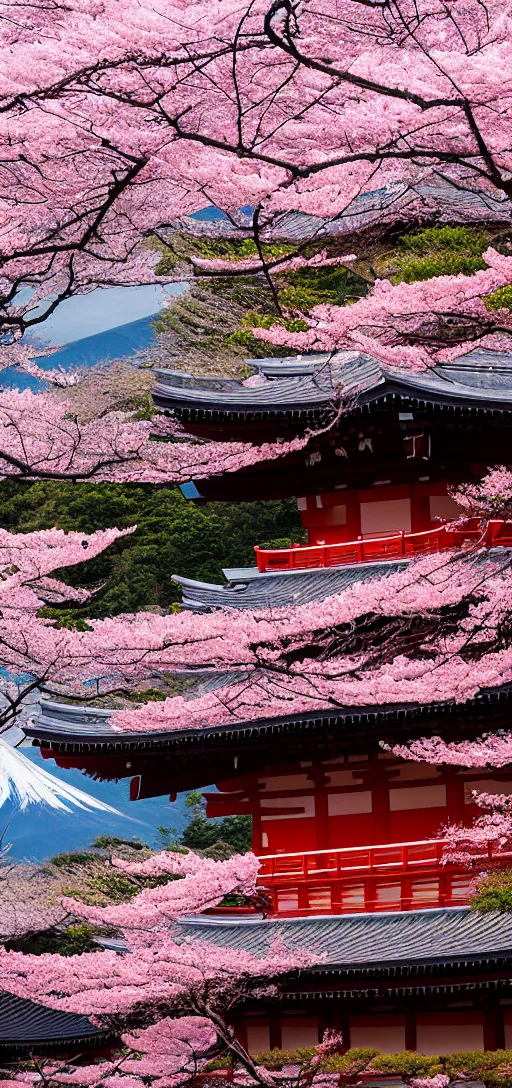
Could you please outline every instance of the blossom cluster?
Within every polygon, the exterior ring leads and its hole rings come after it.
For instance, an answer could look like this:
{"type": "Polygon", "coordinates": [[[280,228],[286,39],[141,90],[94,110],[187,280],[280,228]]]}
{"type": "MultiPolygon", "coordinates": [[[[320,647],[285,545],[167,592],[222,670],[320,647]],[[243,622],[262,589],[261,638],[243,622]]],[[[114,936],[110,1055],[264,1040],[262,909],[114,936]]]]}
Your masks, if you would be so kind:
{"type": "Polygon", "coordinates": [[[1,282],[8,343],[51,313],[60,300],[102,285],[156,282],[156,253],[141,240],[170,219],[213,204],[233,215],[243,205],[259,208],[263,226],[285,210],[339,219],[358,194],[394,187],[445,171],[460,189],[476,190],[510,197],[511,155],[506,135],[509,117],[507,72],[511,71],[510,0],[464,0],[453,20],[440,0],[404,0],[396,11],[381,4],[362,4],[354,21],[352,0],[305,0],[297,10],[286,0],[271,5],[265,0],[224,0],[221,12],[207,0],[172,0],[162,12],[146,0],[125,0],[121,18],[116,0],[72,0],[64,7],[33,0],[30,18],[19,23],[17,3],[7,0],[0,35],[0,47],[6,59],[0,84],[1,115],[0,138],[5,148],[0,179],[0,214],[3,262],[1,282]]]}

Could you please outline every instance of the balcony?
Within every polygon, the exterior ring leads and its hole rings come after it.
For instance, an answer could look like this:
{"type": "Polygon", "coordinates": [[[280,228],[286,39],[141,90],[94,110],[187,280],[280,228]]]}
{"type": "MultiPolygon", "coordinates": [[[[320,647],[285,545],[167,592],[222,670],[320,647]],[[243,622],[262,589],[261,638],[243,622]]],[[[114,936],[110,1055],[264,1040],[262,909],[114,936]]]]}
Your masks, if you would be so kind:
{"type": "MultiPolygon", "coordinates": [[[[461,906],[468,903],[474,874],[442,861],[446,840],[437,839],[420,841],[294,853],[260,857],[261,867],[258,878],[259,885],[265,889],[272,901],[272,914],[289,917],[319,914],[371,913],[381,911],[406,911],[429,908],[461,906]]],[[[500,852],[500,860],[506,856],[500,852]]]]}
{"type": "Polygon", "coordinates": [[[397,534],[332,544],[304,545],[293,545],[289,548],[277,549],[255,547],[257,565],[260,573],[277,571],[336,567],[346,564],[368,563],[383,560],[405,559],[453,548],[464,548],[477,545],[489,548],[499,546],[512,547],[512,522],[471,518],[455,528],[449,523],[420,533],[408,533],[402,530],[397,534]]]}

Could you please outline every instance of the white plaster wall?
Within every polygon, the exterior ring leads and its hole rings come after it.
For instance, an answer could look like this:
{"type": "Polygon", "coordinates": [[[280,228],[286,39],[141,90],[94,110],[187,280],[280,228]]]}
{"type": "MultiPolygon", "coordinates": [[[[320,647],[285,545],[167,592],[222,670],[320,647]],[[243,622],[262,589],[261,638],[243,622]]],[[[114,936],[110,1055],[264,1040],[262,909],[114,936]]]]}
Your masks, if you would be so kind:
{"type": "Polygon", "coordinates": [[[368,813],[372,813],[372,795],[370,791],[360,791],[351,793],[328,794],[328,816],[368,813]]]}
{"type": "Polygon", "coordinates": [[[350,1040],[352,1048],[365,1047],[374,1047],[385,1053],[395,1053],[405,1050],[405,1026],[397,1024],[384,1024],[377,1026],[358,1025],[356,1020],[351,1019],[350,1028],[350,1040]]]}
{"type": "Polygon", "coordinates": [[[427,1054],[443,1054],[479,1050],[483,1050],[484,1041],[483,1036],[483,1023],[452,1024],[439,1022],[439,1024],[417,1024],[417,1052],[427,1054]]]}
{"type": "Polygon", "coordinates": [[[253,1022],[247,1022],[247,1031],[248,1049],[250,1053],[262,1051],[268,1051],[270,1048],[270,1040],[269,1027],[268,1023],[255,1021],[253,1022]]]}
{"type": "Polygon", "coordinates": [[[409,498],[369,502],[360,503],[361,525],[362,536],[371,535],[377,536],[382,533],[404,530],[407,532],[411,532],[411,504],[409,498]]]}
{"type": "Polygon", "coordinates": [[[453,520],[459,517],[461,513],[461,508],[448,495],[429,496],[430,515],[431,520],[438,519],[453,520]]]}
{"type": "Polygon", "coordinates": [[[289,1018],[283,1017],[281,1021],[282,1049],[295,1049],[299,1047],[303,1047],[316,1046],[319,1040],[318,1023],[317,1018],[313,1017],[289,1018]]]}
{"type": "Polygon", "coordinates": [[[390,789],[390,811],[396,811],[442,807],[446,806],[446,787],[442,784],[429,786],[405,787],[401,789],[390,789]]]}

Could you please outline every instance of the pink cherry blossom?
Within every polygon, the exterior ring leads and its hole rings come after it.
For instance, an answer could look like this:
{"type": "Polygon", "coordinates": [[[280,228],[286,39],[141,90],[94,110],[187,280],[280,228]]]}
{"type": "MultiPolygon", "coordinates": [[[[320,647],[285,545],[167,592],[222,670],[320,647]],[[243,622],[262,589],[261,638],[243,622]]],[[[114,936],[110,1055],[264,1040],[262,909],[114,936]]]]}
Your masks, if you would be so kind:
{"type": "MultiPolygon", "coordinates": [[[[511,69],[510,0],[464,0],[450,19],[441,0],[404,0],[398,11],[381,4],[359,4],[355,20],[352,0],[305,0],[298,10],[290,1],[226,0],[219,11],[206,0],[173,0],[161,11],[146,0],[124,0],[121,19],[116,0],[72,1],[64,7],[34,0],[27,20],[18,20],[18,5],[11,0],[4,5],[0,45],[6,58],[0,88],[2,106],[0,133],[5,149],[0,177],[0,220],[6,344],[47,316],[61,300],[103,284],[155,282],[155,253],[142,239],[169,220],[213,203],[235,217],[245,204],[257,208],[262,231],[283,211],[298,211],[342,221],[352,200],[363,192],[385,190],[382,200],[425,178],[435,185],[444,175],[469,194],[468,216],[478,216],[472,194],[480,195],[480,214],[493,221],[503,218],[502,197],[511,195],[512,160],[508,140],[508,74],[511,69]]],[[[410,216],[425,214],[425,202],[411,200],[410,216]]]]}
{"type": "Polygon", "coordinates": [[[369,295],[348,306],[322,305],[314,307],[306,320],[310,327],[306,332],[290,332],[282,325],[253,329],[256,338],[306,351],[323,351],[357,349],[373,355],[383,363],[401,369],[420,371],[437,362],[448,361],[478,347],[510,348],[509,335],[512,331],[512,321],[509,309],[490,311],[485,307],[485,298],[500,287],[511,284],[512,276],[512,257],[505,257],[490,247],[483,255],[488,267],[471,275],[439,276],[424,281],[394,285],[387,280],[377,280],[369,295]]]}
{"type": "Polygon", "coordinates": [[[24,479],[62,479],[125,483],[182,483],[197,478],[233,471],[299,450],[309,443],[309,436],[255,445],[241,442],[208,442],[191,439],[174,420],[162,416],[150,421],[136,419],[134,413],[113,412],[85,421],[76,417],[72,402],[68,403],[64,394],[9,391],[0,391],[0,476],[24,479]]]}

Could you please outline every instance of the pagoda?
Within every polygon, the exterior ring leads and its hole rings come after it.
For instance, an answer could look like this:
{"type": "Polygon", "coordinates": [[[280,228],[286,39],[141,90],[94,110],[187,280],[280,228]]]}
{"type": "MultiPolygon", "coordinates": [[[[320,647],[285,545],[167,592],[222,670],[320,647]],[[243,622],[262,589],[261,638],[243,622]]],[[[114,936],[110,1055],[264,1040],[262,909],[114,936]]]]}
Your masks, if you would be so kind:
{"type": "MultiPolygon", "coordinates": [[[[109,711],[46,702],[26,731],[59,766],[131,779],[132,799],[214,786],[205,793],[208,817],[251,814],[254,852],[260,857],[263,898],[257,907],[227,908],[182,922],[184,933],[240,949],[263,950],[279,934],[295,945],[318,949],[318,965],[287,982],[280,1000],[265,997],[241,1007],[236,1027],[251,1052],[317,1043],[326,1027],[340,1027],[347,1047],[374,1046],[388,1052],[416,1049],[423,1054],[512,1047],[512,916],[482,916],[470,910],[472,874],[458,865],[444,863],[441,829],[447,822],[470,824],[477,814],[473,791],[512,793],[512,774],[508,768],[488,772],[404,761],[381,747],[418,736],[475,737],[507,725],[512,704],[512,685],[483,691],[464,704],[449,702],[340,707],[164,733],[127,734],[112,730],[109,711]]],[[[453,525],[460,512],[450,494],[453,484],[482,477],[488,465],[507,462],[512,414],[512,356],[477,351],[418,374],[394,370],[359,352],[253,361],[254,380],[210,379],[160,370],[153,400],[192,432],[215,439],[263,441],[304,436],[304,444],[281,458],[228,475],[192,481],[182,489],[193,502],[295,497],[308,542],[273,548],[255,540],[255,566],[227,571],[224,586],[180,578],[184,607],[200,612],[221,608],[259,610],[324,600],[363,580],[387,577],[423,554],[478,545],[491,565],[512,546],[512,524],[498,520],[482,524],[475,518],[453,525]]],[[[206,685],[230,685],[229,673],[208,677],[206,685]]]]}

